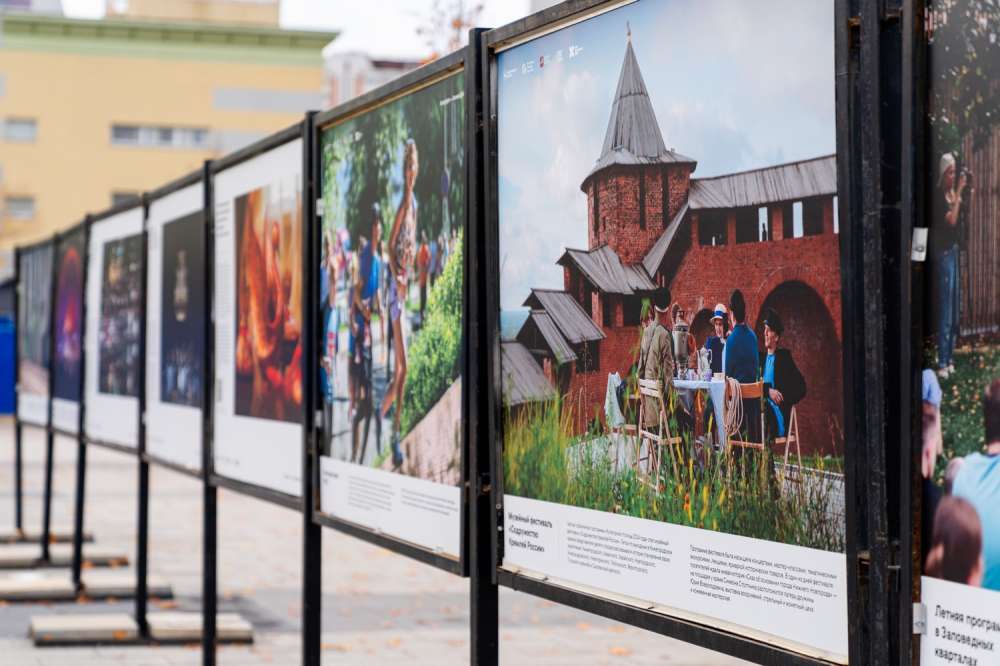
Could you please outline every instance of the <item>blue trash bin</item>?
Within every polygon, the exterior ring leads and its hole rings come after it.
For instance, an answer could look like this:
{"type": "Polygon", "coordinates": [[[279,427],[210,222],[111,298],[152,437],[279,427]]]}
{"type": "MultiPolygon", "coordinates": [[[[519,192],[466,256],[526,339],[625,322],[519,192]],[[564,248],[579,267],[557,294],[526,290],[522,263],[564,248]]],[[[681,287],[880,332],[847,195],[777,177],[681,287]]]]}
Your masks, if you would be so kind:
{"type": "Polygon", "coordinates": [[[0,414],[6,415],[12,414],[14,409],[15,381],[15,326],[13,320],[7,317],[0,317],[0,414]]]}

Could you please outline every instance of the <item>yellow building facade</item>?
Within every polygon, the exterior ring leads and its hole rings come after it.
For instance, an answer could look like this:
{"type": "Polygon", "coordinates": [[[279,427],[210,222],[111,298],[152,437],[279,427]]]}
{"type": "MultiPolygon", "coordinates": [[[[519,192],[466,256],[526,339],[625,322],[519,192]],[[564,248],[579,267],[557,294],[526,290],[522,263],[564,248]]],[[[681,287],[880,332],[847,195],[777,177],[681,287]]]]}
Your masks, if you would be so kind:
{"type": "Polygon", "coordinates": [[[305,110],[320,106],[323,74],[321,51],[335,34],[250,26],[117,20],[90,21],[22,14],[0,14],[0,250],[35,241],[81,220],[85,213],[105,209],[114,202],[156,187],[199,167],[205,159],[220,156],[300,120],[305,110]]]}

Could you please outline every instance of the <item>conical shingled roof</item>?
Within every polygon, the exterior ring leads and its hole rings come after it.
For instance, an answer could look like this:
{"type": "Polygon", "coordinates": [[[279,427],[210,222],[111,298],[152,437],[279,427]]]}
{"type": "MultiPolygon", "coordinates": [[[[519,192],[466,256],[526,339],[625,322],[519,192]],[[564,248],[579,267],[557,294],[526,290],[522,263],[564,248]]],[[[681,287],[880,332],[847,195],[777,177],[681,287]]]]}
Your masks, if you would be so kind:
{"type": "Polygon", "coordinates": [[[606,133],[601,155],[580,188],[585,189],[587,181],[598,171],[614,165],[671,164],[688,164],[695,165],[696,161],[666,148],[639,65],[629,38],[606,133]]]}

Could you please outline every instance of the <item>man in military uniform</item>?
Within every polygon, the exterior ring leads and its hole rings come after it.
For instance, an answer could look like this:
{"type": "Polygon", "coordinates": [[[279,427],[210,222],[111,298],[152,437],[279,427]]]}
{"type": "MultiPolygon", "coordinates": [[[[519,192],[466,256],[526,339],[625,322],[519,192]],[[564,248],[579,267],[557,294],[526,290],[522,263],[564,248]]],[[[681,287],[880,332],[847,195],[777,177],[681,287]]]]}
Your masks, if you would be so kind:
{"type": "MultiPolygon", "coordinates": [[[[660,322],[661,317],[666,318],[670,302],[670,291],[665,287],[661,287],[653,293],[645,327],[642,334],[638,364],[638,377],[647,380],[657,380],[660,384],[664,403],[669,405],[675,364],[670,330],[660,322]]],[[[656,429],[659,424],[659,405],[657,400],[646,395],[643,399],[643,429],[656,429]]]]}

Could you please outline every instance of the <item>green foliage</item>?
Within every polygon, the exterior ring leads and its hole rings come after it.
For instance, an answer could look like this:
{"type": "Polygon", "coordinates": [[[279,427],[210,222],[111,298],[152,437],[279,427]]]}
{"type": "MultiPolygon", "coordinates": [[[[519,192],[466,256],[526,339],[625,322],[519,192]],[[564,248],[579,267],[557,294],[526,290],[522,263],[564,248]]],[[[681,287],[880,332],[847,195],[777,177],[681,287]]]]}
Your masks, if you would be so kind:
{"type": "Polygon", "coordinates": [[[941,480],[948,463],[951,459],[984,450],[984,429],[981,399],[985,388],[989,382],[1000,376],[1000,345],[979,344],[969,348],[957,350],[954,359],[955,371],[946,379],[940,379],[942,394],[941,415],[944,455],[938,459],[936,477],[941,480]]]}
{"type": "Polygon", "coordinates": [[[422,328],[410,339],[407,349],[407,371],[401,420],[401,436],[405,436],[430,410],[459,376],[463,330],[463,259],[464,251],[461,232],[457,239],[455,252],[449,257],[441,275],[430,289],[422,328]]]}
{"type": "Polygon", "coordinates": [[[321,137],[322,179],[324,216],[323,223],[326,229],[347,228],[353,242],[357,243],[359,236],[371,236],[372,205],[378,203],[382,212],[383,238],[387,238],[403,193],[402,167],[406,140],[413,139],[417,145],[419,169],[414,194],[418,204],[418,235],[425,232],[429,238],[453,231],[464,217],[464,138],[465,124],[464,101],[460,94],[464,89],[464,75],[457,75],[326,129],[321,137]]]}
{"type": "Polygon", "coordinates": [[[673,447],[672,455],[665,451],[661,465],[661,485],[657,488],[638,476],[634,467],[622,465],[616,470],[614,448],[605,436],[581,442],[572,437],[572,410],[558,403],[527,405],[513,415],[508,412],[505,419],[503,460],[505,493],[562,504],[842,553],[845,543],[842,518],[831,514],[840,510],[833,499],[838,481],[827,481],[829,469],[820,458],[806,483],[787,482],[785,492],[778,492],[782,479],[767,455],[748,450],[739,455],[700,452],[691,456],[683,452],[695,450],[687,441],[673,447]]]}
{"type": "Polygon", "coordinates": [[[993,84],[1000,78],[1000,6],[995,0],[936,0],[928,4],[934,30],[928,32],[931,96],[930,118],[934,129],[934,158],[946,152],[958,152],[965,136],[971,131],[975,144],[984,140],[1000,119],[1000,87],[993,84]]]}

